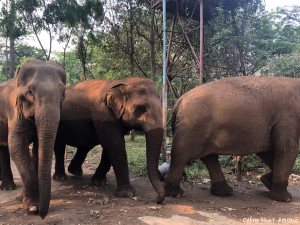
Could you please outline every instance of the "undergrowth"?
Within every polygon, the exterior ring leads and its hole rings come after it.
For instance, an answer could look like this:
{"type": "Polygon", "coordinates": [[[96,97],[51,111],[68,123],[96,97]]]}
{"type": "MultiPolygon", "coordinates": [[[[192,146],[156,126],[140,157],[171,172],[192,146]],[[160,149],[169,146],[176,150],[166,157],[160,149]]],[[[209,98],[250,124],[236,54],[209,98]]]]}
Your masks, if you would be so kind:
{"type": "MultiPolygon", "coordinates": [[[[130,173],[135,176],[140,177],[138,176],[147,177],[146,160],[146,143],[144,135],[136,135],[133,142],[130,141],[129,136],[125,136],[127,154],[128,164],[130,173]]],[[[204,179],[209,177],[207,169],[203,162],[201,160],[197,160],[189,163],[185,166],[184,173],[184,179],[189,182],[200,182],[204,179]]],[[[250,155],[243,158],[243,175],[249,175],[249,173],[262,174],[269,172],[269,168],[255,155],[250,155]]],[[[232,173],[234,174],[234,170],[236,162],[234,156],[220,155],[219,158],[219,162],[222,169],[225,174],[232,173]]],[[[101,147],[97,146],[88,153],[88,158],[99,158],[96,163],[100,163],[101,147]]],[[[296,174],[300,174],[300,155],[296,160],[292,172],[296,174]]],[[[68,151],[74,151],[75,148],[69,147],[68,151]]],[[[159,162],[160,165],[163,162],[159,162]]],[[[170,161],[169,159],[166,161],[170,161]]]]}

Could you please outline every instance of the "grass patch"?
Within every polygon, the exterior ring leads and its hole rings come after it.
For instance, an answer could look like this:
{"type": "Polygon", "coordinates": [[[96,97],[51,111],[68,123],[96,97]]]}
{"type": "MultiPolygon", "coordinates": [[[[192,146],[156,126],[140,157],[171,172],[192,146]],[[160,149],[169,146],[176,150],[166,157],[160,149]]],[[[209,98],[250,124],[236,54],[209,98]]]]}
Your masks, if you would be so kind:
{"type": "Polygon", "coordinates": [[[133,142],[130,141],[129,136],[125,136],[126,147],[127,153],[128,164],[130,173],[135,175],[136,176],[140,176],[145,177],[147,176],[147,172],[146,165],[147,167],[146,160],[146,143],[145,136],[143,135],[136,135],[133,142]]]}
{"type": "Polygon", "coordinates": [[[197,160],[187,164],[184,169],[184,179],[189,182],[201,182],[204,178],[208,178],[209,176],[207,168],[201,160],[197,160]]]}
{"type": "Polygon", "coordinates": [[[294,165],[292,171],[292,173],[296,174],[300,174],[300,157],[298,154],[298,157],[297,157],[294,165]]]}
{"type": "MultiPolygon", "coordinates": [[[[144,135],[136,135],[133,142],[131,142],[129,136],[126,134],[125,138],[127,153],[128,164],[129,170],[131,174],[137,176],[147,177],[146,150],[146,141],[144,135]]],[[[184,171],[184,178],[189,182],[201,182],[205,178],[209,178],[208,170],[204,164],[201,160],[197,160],[186,165],[184,171]]],[[[255,155],[251,155],[244,158],[243,163],[243,167],[244,171],[251,171],[254,167],[257,174],[264,174],[268,172],[269,168],[255,155]]],[[[231,169],[235,167],[235,160],[230,158],[230,156],[226,155],[219,155],[219,162],[222,170],[227,171],[231,171],[231,169]]],[[[102,152],[101,146],[97,146],[88,153],[87,158],[95,158],[97,163],[100,163],[100,160],[102,152]]],[[[292,173],[296,174],[300,174],[300,156],[298,156],[295,163],[293,167],[292,173]]],[[[68,152],[75,152],[77,149],[70,146],[68,148],[68,152]]],[[[161,162],[158,163],[161,164],[161,162]]]]}

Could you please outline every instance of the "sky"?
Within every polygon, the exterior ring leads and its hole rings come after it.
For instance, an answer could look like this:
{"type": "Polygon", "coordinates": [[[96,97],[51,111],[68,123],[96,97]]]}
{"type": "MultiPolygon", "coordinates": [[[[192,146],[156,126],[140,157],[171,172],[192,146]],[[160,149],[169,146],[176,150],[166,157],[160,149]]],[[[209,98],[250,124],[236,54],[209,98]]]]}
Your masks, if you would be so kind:
{"type": "Polygon", "coordinates": [[[266,9],[267,11],[271,11],[273,8],[275,11],[276,7],[282,7],[287,5],[289,6],[296,5],[300,5],[300,0],[285,0],[287,1],[283,0],[265,0],[266,9]]]}
{"type": "MultiPolygon", "coordinates": [[[[289,6],[295,5],[299,5],[300,7],[300,0],[265,0],[266,10],[269,11],[274,10],[278,7],[289,6]]],[[[33,46],[40,48],[40,46],[38,42],[36,40],[34,36],[33,36],[29,38],[27,36],[27,43],[33,46]]],[[[54,39],[52,45],[52,50],[55,51],[63,51],[62,48],[63,48],[63,44],[59,44],[54,39]]],[[[45,33],[41,36],[43,36],[41,39],[44,46],[47,50],[49,47],[49,38],[47,34],[45,33]]],[[[74,48],[74,46],[71,46],[67,49],[70,50],[70,48],[74,48]]]]}

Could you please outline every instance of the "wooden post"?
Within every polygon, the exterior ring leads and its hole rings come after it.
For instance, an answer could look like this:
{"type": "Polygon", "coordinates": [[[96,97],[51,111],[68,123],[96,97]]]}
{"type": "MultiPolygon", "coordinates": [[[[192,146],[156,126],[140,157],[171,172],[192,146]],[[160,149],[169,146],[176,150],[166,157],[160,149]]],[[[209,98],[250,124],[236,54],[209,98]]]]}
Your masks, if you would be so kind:
{"type": "Polygon", "coordinates": [[[199,64],[199,74],[200,84],[204,83],[203,82],[203,55],[204,41],[204,37],[203,20],[203,0],[200,0],[200,54],[199,59],[200,63],[199,64]]]}

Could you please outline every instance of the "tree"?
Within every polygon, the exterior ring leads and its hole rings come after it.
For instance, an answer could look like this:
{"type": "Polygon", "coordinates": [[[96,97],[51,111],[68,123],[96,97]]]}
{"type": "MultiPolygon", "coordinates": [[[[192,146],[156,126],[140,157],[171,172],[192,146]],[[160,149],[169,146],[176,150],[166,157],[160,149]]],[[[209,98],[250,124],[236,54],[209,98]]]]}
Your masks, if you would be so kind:
{"type": "Polygon", "coordinates": [[[134,2],[129,0],[116,1],[106,1],[108,10],[106,14],[109,14],[108,29],[113,37],[113,41],[116,49],[120,54],[118,58],[126,59],[128,62],[130,72],[130,76],[136,76],[151,77],[154,81],[156,70],[156,55],[160,53],[161,47],[155,38],[157,29],[155,29],[155,16],[154,12],[151,8],[151,5],[146,1],[138,1],[134,2]]]}
{"type": "Polygon", "coordinates": [[[64,55],[63,66],[65,66],[66,54],[66,49],[73,36],[73,40],[76,44],[77,55],[79,59],[82,66],[82,79],[85,80],[87,79],[86,71],[87,72],[86,64],[89,59],[88,50],[92,42],[97,41],[96,37],[99,32],[99,26],[102,21],[103,9],[103,5],[101,1],[97,0],[89,0],[85,1],[81,4],[75,0],[69,0],[63,1],[57,0],[50,3],[45,11],[45,15],[47,15],[49,23],[54,24],[60,25],[59,32],[60,30],[59,41],[67,41],[64,50],[64,55]]]}
{"type": "MultiPolygon", "coordinates": [[[[17,44],[15,48],[15,62],[16,68],[22,64],[29,59],[39,59],[44,61],[46,60],[43,54],[42,50],[34,47],[22,44],[17,44]]],[[[6,74],[6,61],[0,61],[0,67],[1,69],[0,73],[5,74],[6,74]]],[[[1,46],[0,51],[0,57],[4,55],[5,55],[5,46],[1,46]]],[[[0,78],[1,81],[8,80],[3,77],[4,78],[0,78]]],[[[16,72],[17,71],[14,71],[14,75],[16,72]]]]}
{"type": "Polygon", "coordinates": [[[262,70],[262,74],[266,76],[274,76],[300,78],[300,53],[299,51],[297,52],[283,55],[270,61],[267,67],[267,69],[262,70]]]}
{"type": "Polygon", "coordinates": [[[17,4],[17,7],[19,12],[22,16],[25,25],[26,24],[27,29],[33,32],[43,52],[46,59],[50,60],[52,49],[52,41],[54,33],[56,30],[56,24],[52,24],[49,22],[49,18],[44,14],[46,9],[48,5],[46,0],[19,0],[17,4]],[[47,32],[49,36],[49,50],[47,50],[44,46],[40,37],[40,34],[42,30],[47,32]]]}
{"type": "MultiPolygon", "coordinates": [[[[1,10],[2,12],[2,17],[0,21],[0,26],[1,32],[3,36],[9,39],[10,43],[9,60],[9,77],[10,79],[14,77],[15,65],[15,40],[16,40],[22,36],[25,35],[26,32],[20,18],[17,14],[15,0],[11,0],[9,4],[4,4],[4,5],[1,10]]],[[[8,60],[7,47],[6,48],[6,62],[8,62],[8,60]]],[[[6,47],[7,43],[6,41],[6,47]]],[[[7,66],[4,67],[7,68],[7,66]]]]}
{"type": "Polygon", "coordinates": [[[253,75],[261,69],[266,63],[271,54],[266,43],[272,43],[274,36],[274,32],[272,29],[272,24],[268,15],[264,15],[264,10],[261,1],[243,2],[239,7],[228,10],[221,8],[217,8],[214,17],[208,22],[210,29],[207,29],[205,33],[205,68],[206,80],[211,80],[225,76],[253,75]]]}
{"type": "Polygon", "coordinates": [[[273,42],[271,43],[271,47],[272,55],[276,56],[280,56],[286,54],[290,54],[296,51],[300,48],[300,6],[294,6],[292,7],[287,7],[277,8],[275,12],[270,12],[269,16],[273,24],[275,35],[273,42]]]}

